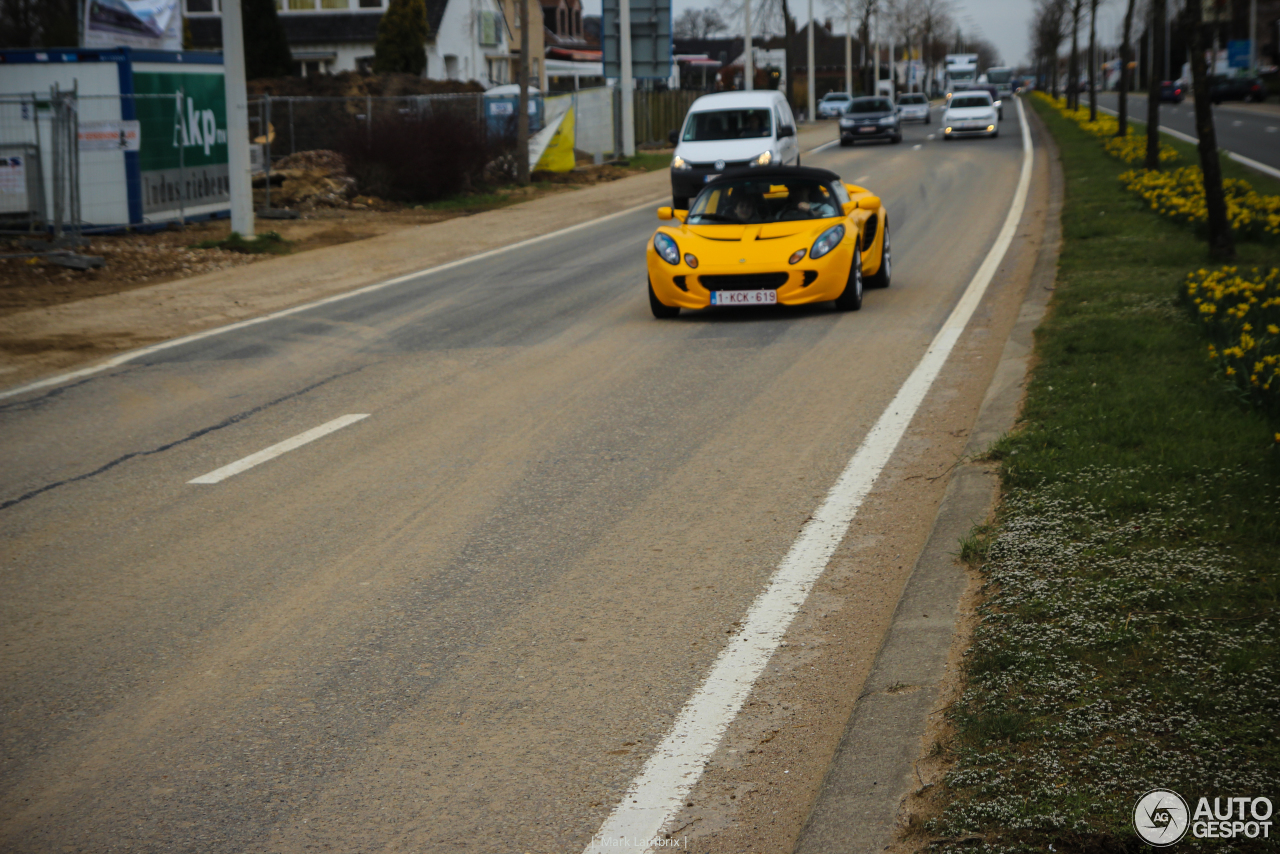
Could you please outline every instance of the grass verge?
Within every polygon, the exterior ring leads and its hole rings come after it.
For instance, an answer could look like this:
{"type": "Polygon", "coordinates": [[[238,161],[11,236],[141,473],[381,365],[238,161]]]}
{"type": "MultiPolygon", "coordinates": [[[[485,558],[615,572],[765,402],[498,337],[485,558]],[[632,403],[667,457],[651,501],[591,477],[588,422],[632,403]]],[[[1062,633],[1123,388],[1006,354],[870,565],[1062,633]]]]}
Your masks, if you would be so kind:
{"type": "MultiPolygon", "coordinates": [[[[924,826],[933,851],[1131,851],[1144,849],[1131,823],[1140,795],[1158,786],[1179,792],[1194,812],[1200,799],[1267,796],[1280,803],[1280,744],[1276,737],[1280,692],[1276,567],[1280,546],[1280,451],[1273,424],[1248,407],[1205,359],[1205,341],[1177,293],[1188,272],[1207,264],[1204,246],[1189,230],[1159,218],[1117,181],[1126,165],[1107,156],[1099,141],[1053,111],[1036,106],[1059,145],[1065,180],[1062,252],[1052,309],[1037,333],[1037,357],[1019,427],[993,449],[1005,488],[994,529],[975,533],[965,551],[983,562],[985,600],[967,657],[963,695],[950,709],[952,767],[935,801],[940,811],[924,826]]],[[[1274,827],[1268,839],[1185,839],[1178,847],[1190,850],[1262,850],[1276,845],[1274,827]]],[[[1242,242],[1240,266],[1280,264],[1275,247],[1242,242]]]]}
{"type": "Polygon", "coordinates": [[[279,255],[288,254],[291,250],[292,244],[273,231],[258,233],[254,239],[245,239],[237,232],[233,232],[225,238],[199,242],[193,246],[199,249],[221,249],[246,254],[274,254],[279,255]]]}

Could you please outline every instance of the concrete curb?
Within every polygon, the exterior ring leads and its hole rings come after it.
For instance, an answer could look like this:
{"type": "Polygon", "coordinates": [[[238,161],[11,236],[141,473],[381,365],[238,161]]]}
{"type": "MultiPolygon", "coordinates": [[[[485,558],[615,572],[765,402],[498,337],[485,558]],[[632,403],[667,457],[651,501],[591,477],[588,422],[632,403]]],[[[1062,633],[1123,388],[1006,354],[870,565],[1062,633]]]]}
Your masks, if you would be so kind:
{"type": "MultiPolygon", "coordinates": [[[[856,704],[795,849],[796,854],[858,854],[884,850],[893,842],[901,800],[918,786],[914,773],[930,715],[936,712],[968,578],[955,558],[958,543],[976,524],[989,517],[998,496],[998,483],[990,466],[966,462],[957,468],[943,497],[927,544],[916,562],[866,684],[856,704]]],[[[1027,111],[1037,143],[1048,157],[1050,186],[1044,236],[1018,316],[1003,351],[961,460],[980,454],[1014,426],[1033,351],[1033,334],[1045,313],[1055,279],[1061,236],[1060,221],[1063,179],[1053,139],[1031,110],[1027,111]]]]}

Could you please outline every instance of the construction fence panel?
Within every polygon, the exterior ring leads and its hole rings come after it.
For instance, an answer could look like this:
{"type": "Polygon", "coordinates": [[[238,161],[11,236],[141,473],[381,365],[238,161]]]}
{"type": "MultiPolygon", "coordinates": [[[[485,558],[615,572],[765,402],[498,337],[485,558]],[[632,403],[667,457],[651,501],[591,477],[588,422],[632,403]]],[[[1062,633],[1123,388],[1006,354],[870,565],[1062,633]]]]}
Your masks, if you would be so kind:
{"type": "Polygon", "coordinates": [[[37,95],[33,94],[0,96],[0,226],[9,229],[31,228],[48,220],[48,206],[43,177],[37,95]]]}
{"type": "Polygon", "coordinates": [[[606,153],[612,153],[615,146],[613,104],[613,87],[604,86],[580,90],[574,93],[575,105],[575,149],[588,153],[597,159],[602,159],[606,153]]]}
{"type": "Polygon", "coordinates": [[[635,91],[635,142],[637,146],[651,147],[655,146],[666,147],[670,145],[669,133],[680,128],[689,108],[703,92],[682,90],[648,91],[635,91]]]}

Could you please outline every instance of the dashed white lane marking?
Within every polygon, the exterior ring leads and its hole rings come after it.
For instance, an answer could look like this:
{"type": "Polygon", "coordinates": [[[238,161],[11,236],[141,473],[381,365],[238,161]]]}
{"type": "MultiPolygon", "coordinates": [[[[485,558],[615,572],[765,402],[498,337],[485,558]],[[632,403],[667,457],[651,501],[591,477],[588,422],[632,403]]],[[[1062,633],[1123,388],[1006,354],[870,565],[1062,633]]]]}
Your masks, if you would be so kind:
{"type": "Polygon", "coordinates": [[[369,414],[348,414],[319,426],[206,474],[188,481],[189,484],[214,484],[316,440],[345,427],[369,417],[369,414]]]}
{"type": "Polygon", "coordinates": [[[630,847],[647,851],[684,802],[738,711],[853,520],[861,504],[889,460],[988,287],[1016,233],[1029,191],[1033,158],[1029,128],[1020,100],[1017,105],[1022,126],[1023,156],[1020,177],[1009,212],[996,241],[928,350],[871,430],[775,572],[767,588],[754,601],[737,636],[722,651],[702,685],[681,710],[670,731],[652,754],[617,806],[585,850],[590,854],[616,851],[630,847]]]}
{"type": "Polygon", "coordinates": [[[854,179],[854,184],[860,184],[864,181],[871,177],[870,175],[862,175],[854,179]]]}
{"type": "Polygon", "coordinates": [[[816,147],[803,152],[805,154],[812,154],[821,152],[839,144],[840,140],[836,139],[816,147]]]}
{"type": "Polygon", "coordinates": [[[1270,133],[1275,133],[1280,129],[1275,126],[1268,126],[1265,128],[1265,132],[1270,133]]]}
{"type": "Polygon", "coordinates": [[[1243,122],[1240,120],[1235,120],[1231,123],[1234,127],[1238,127],[1243,125],[1243,122]]]}
{"type": "Polygon", "coordinates": [[[931,140],[935,139],[936,135],[936,134],[932,133],[927,135],[927,140],[931,140]]]}
{"type": "Polygon", "coordinates": [[[917,144],[913,146],[913,150],[919,150],[922,148],[922,144],[917,144]]]}

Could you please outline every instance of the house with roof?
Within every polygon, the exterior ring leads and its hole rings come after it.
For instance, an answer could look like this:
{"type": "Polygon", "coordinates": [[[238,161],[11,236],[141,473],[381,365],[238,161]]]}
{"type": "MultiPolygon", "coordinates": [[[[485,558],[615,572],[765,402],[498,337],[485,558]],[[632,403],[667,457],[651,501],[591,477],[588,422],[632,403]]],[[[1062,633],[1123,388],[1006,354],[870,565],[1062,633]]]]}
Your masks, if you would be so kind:
{"type": "MultiPolygon", "coordinates": [[[[428,34],[425,46],[428,61],[422,76],[439,80],[477,81],[487,88],[512,81],[512,61],[510,32],[500,0],[426,0],[428,34]]],[[[276,0],[278,12],[295,64],[302,75],[371,70],[379,23],[390,0],[276,0]]],[[[194,47],[202,49],[221,49],[221,0],[183,0],[194,47]]]]}

